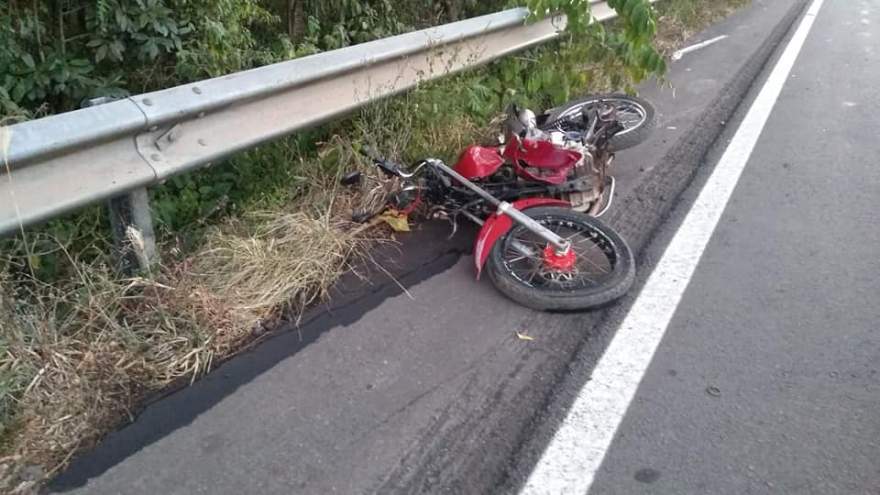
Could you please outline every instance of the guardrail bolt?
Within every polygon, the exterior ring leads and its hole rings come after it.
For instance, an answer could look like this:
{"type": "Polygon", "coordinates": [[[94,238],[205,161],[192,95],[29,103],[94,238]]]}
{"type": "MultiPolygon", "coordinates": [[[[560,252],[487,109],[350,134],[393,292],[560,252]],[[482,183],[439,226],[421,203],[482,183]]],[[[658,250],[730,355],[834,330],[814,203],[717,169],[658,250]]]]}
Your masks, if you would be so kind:
{"type": "Polygon", "coordinates": [[[121,270],[129,275],[138,273],[151,274],[152,268],[161,263],[157,247],[149,200],[149,194],[146,188],[141,188],[132,191],[123,196],[111,199],[108,203],[117,259],[121,270]]]}
{"type": "Polygon", "coordinates": [[[201,94],[202,92],[202,90],[198,87],[193,87],[192,90],[195,94],[201,94]]]}
{"type": "Polygon", "coordinates": [[[142,101],[144,105],[148,106],[152,106],[153,103],[151,99],[147,98],[146,98],[142,101]]]}

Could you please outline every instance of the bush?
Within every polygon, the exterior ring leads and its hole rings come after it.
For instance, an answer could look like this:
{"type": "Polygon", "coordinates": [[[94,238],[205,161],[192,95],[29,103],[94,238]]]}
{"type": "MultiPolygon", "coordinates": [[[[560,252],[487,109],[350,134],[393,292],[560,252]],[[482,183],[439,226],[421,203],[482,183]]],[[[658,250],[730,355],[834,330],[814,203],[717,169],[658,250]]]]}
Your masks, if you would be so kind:
{"type": "Polygon", "coordinates": [[[241,69],[276,59],[272,49],[259,49],[255,33],[257,29],[269,29],[280,21],[255,0],[102,0],[73,2],[53,0],[29,3],[10,2],[0,15],[0,66],[5,68],[0,79],[0,115],[26,112],[32,115],[60,112],[79,107],[85,99],[101,96],[117,97],[241,69]]]}

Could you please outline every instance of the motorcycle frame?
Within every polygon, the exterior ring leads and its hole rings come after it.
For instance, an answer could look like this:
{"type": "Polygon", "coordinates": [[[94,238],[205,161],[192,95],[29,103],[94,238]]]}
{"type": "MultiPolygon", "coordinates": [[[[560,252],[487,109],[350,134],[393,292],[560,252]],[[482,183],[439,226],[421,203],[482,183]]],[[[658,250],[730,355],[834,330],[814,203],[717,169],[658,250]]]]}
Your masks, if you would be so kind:
{"type": "MultiPolygon", "coordinates": [[[[552,246],[558,256],[566,256],[571,248],[571,243],[522,212],[520,208],[542,205],[568,205],[568,203],[560,200],[548,198],[531,198],[509,202],[500,200],[438,159],[429,158],[418,163],[413,171],[405,171],[397,164],[377,156],[371,152],[365,152],[383,172],[389,175],[398,177],[406,181],[411,181],[427,167],[437,173],[450,177],[479,197],[478,202],[470,202],[471,207],[482,201],[495,207],[495,213],[485,221],[476,242],[479,251],[475,257],[482,260],[478,267],[478,276],[485,258],[484,252],[488,253],[497,241],[501,237],[512,227],[514,221],[545,240],[552,246]],[[498,218],[509,219],[499,223],[498,218]]],[[[454,214],[461,214],[479,224],[481,219],[466,211],[467,205],[456,210],[454,214]]],[[[444,185],[446,190],[440,192],[447,196],[452,184],[447,180],[444,185]]],[[[416,188],[412,182],[401,190],[416,188]]]]}
{"type": "MultiPolygon", "coordinates": [[[[570,247],[570,242],[564,239],[524,213],[514,205],[518,203],[522,204],[523,199],[512,204],[498,199],[457,172],[440,160],[434,159],[428,159],[424,161],[433,168],[442,172],[451,177],[464,186],[469,189],[490,204],[496,207],[495,217],[503,215],[520,224],[553,245],[559,256],[568,253],[570,247]]],[[[546,198],[547,202],[556,202],[561,200],[546,198]]],[[[482,241],[478,235],[478,245],[482,241]]]]}

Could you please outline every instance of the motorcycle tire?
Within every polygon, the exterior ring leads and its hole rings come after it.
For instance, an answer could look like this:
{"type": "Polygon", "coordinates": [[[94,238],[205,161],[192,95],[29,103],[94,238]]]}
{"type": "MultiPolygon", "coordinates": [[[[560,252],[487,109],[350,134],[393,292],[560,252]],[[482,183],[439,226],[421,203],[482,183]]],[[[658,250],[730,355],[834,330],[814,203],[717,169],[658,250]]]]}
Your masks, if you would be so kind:
{"type": "Polygon", "coordinates": [[[649,137],[656,125],[656,114],[655,109],[651,103],[641,98],[620,94],[613,94],[609,95],[591,95],[565,104],[550,110],[546,118],[547,126],[551,126],[562,119],[577,115],[580,116],[583,108],[601,101],[617,106],[618,111],[634,118],[628,123],[624,122],[626,129],[613,136],[609,142],[609,151],[615,152],[630,148],[642,143],[649,137]]]}
{"type": "Polygon", "coordinates": [[[594,217],[565,208],[553,207],[534,207],[523,212],[563,237],[571,237],[577,259],[586,261],[565,272],[548,269],[545,260],[539,255],[535,260],[524,256],[514,243],[537,246],[534,250],[539,252],[546,242],[520,224],[515,226],[503,237],[496,242],[487,260],[486,271],[494,286],[507,297],[523,306],[542,311],[572,311],[594,309],[607,305],[625,295],[632,286],[635,278],[635,261],[630,247],[616,232],[594,217]],[[592,279],[581,272],[582,266],[588,268],[599,267],[594,251],[583,244],[588,241],[599,248],[600,255],[607,259],[608,265],[600,279],[592,279]],[[584,256],[579,250],[590,252],[594,259],[584,256]],[[525,258],[526,262],[515,259],[519,257],[525,258]],[[525,273],[519,266],[525,266],[525,273]],[[556,280],[557,275],[564,280],[556,280]]]}

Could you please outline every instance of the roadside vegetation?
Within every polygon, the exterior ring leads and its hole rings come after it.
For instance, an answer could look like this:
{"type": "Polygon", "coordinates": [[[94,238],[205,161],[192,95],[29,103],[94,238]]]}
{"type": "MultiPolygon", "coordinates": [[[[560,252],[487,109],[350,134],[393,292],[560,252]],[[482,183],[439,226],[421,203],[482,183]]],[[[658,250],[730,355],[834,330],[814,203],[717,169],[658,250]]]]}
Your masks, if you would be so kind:
{"type": "MultiPolygon", "coordinates": [[[[491,120],[511,101],[542,109],[581,93],[626,89],[665,68],[652,45],[653,31],[633,6],[644,0],[621,0],[609,3],[630,14],[607,26],[578,24],[564,39],[371,105],[352,117],[245,152],[213,168],[174,178],[150,192],[160,233],[163,266],[140,277],[124,277],[115,270],[106,212],[98,206],[0,242],[0,492],[27,493],[65,466],[73,454],[96,444],[102,434],[134,418],[143,402],[170,385],[194,381],[226,358],[263,338],[281,319],[296,320],[308,306],[323,299],[337,277],[368,257],[371,243],[388,241],[387,231],[349,222],[352,211],[380,206],[386,185],[353,150],[367,142],[404,161],[430,155],[452,161],[463,146],[492,136],[491,120]],[[338,186],[338,176],[357,167],[368,175],[359,191],[338,186]]],[[[0,0],[0,125],[77,108],[87,98],[137,93],[314,53],[497,10],[509,5],[507,1],[341,0],[122,0],[25,2],[0,0]]],[[[657,5],[658,49],[667,54],[690,35],[748,0],[665,0],[657,5]]],[[[536,13],[551,7],[577,12],[587,1],[534,0],[526,2],[536,13]]]]}

